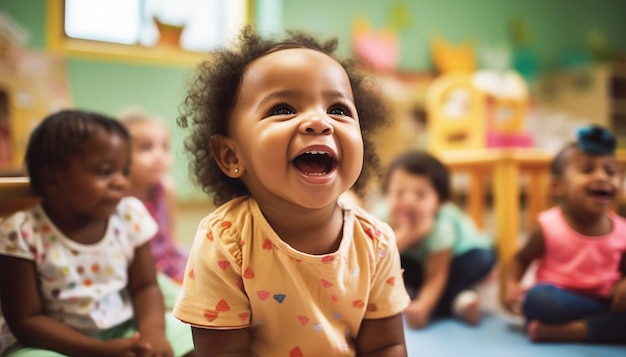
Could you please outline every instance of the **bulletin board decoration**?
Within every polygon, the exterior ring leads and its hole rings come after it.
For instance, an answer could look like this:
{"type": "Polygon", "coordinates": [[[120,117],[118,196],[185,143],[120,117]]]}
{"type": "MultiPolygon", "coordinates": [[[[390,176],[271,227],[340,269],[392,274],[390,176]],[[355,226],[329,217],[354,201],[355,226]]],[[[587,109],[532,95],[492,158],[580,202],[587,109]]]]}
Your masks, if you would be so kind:
{"type": "Polygon", "coordinates": [[[377,30],[372,27],[366,19],[362,18],[357,18],[353,24],[353,32],[352,45],[354,53],[368,65],[371,69],[381,71],[392,71],[397,68],[400,54],[400,46],[398,37],[396,32],[388,28],[377,30]]]}
{"type": "Polygon", "coordinates": [[[509,20],[509,34],[511,42],[515,47],[526,47],[530,45],[531,39],[531,32],[530,27],[526,19],[521,16],[512,16],[509,20]]]}
{"type": "Polygon", "coordinates": [[[410,10],[409,2],[405,0],[395,0],[391,5],[389,20],[389,27],[396,31],[401,32],[415,25],[415,19],[412,18],[412,14],[410,10]]]}
{"type": "Polygon", "coordinates": [[[531,46],[532,32],[525,18],[521,16],[513,16],[509,21],[509,34],[511,42],[513,46],[513,61],[512,65],[513,69],[519,73],[528,81],[533,81],[539,72],[539,68],[537,55],[531,46]]]}
{"type": "Polygon", "coordinates": [[[165,47],[170,48],[181,49],[181,38],[183,33],[185,29],[185,25],[177,25],[169,24],[162,22],[158,17],[153,17],[153,21],[157,29],[159,36],[155,46],[160,47],[165,47]]]}
{"type": "Polygon", "coordinates": [[[430,46],[432,59],[436,69],[440,74],[457,73],[472,74],[477,68],[475,52],[473,43],[469,41],[465,41],[457,44],[453,44],[442,36],[435,36],[431,41],[430,46]]]}
{"type": "Polygon", "coordinates": [[[589,56],[593,61],[602,62],[610,61],[609,62],[618,60],[619,54],[619,49],[607,39],[606,35],[601,31],[597,29],[593,29],[588,32],[587,37],[587,48],[589,56]]]}

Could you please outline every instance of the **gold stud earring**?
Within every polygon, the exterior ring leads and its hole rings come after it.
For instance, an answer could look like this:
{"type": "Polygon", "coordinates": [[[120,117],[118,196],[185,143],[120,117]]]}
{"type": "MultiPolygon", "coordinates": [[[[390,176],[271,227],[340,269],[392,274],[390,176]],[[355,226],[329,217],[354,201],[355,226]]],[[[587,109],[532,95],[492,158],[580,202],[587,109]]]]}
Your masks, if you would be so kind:
{"type": "Polygon", "coordinates": [[[234,171],[234,173],[238,173],[239,172],[239,168],[235,168],[234,171]]]}

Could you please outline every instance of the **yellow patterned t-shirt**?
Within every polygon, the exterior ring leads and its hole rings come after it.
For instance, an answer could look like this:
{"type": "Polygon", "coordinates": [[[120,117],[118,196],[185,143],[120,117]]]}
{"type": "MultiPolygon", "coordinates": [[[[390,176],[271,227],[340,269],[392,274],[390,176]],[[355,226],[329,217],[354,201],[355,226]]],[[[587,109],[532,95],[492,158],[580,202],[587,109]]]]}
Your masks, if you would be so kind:
{"type": "Polygon", "coordinates": [[[216,329],[235,329],[247,327],[251,329],[251,349],[255,356],[319,356],[331,354],[335,356],[355,356],[354,343],[363,319],[385,318],[401,313],[410,301],[404,286],[395,237],[387,224],[381,222],[358,207],[342,207],[344,216],[343,234],[339,249],[334,253],[323,255],[310,255],[295,250],[279,238],[262,215],[256,201],[245,196],[228,202],[203,219],[196,234],[188,264],[182,291],[172,314],[183,321],[197,327],[216,329]]]}

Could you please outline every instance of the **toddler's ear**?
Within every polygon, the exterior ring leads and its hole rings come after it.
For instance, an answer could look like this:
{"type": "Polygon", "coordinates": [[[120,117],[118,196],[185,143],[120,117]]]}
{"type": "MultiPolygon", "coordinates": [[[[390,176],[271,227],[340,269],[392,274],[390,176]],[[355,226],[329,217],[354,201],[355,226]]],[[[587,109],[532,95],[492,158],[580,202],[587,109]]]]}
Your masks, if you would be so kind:
{"type": "Polygon", "coordinates": [[[564,182],[563,177],[559,176],[552,175],[551,178],[550,184],[551,190],[551,194],[552,198],[559,198],[563,196],[564,192],[564,182]]]}
{"type": "Polygon", "coordinates": [[[60,179],[57,174],[57,171],[48,167],[45,167],[40,170],[39,175],[42,189],[46,195],[54,193],[58,191],[58,184],[60,179]]]}
{"type": "Polygon", "coordinates": [[[238,158],[235,144],[231,138],[221,135],[213,135],[210,139],[210,147],[212,156],[224,174],[232,178],[239,178],[243,171],[243,167],[240,167],[240,163],[238,158]]]}

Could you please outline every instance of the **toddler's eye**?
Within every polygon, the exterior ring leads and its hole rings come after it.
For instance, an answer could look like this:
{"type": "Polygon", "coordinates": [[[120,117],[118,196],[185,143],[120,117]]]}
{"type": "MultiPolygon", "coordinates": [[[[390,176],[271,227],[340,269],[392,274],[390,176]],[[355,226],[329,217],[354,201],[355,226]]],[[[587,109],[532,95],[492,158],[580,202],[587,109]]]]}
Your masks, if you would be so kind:
{"type": "Polygon", "coordinates": [[[329,115],[330,114],[345,116],[351,116],[351,112],[346,107],[339,105],[338,105],[331,107],[328,111],[329,115]]]}
{"type": "Polygon", "coordinates": [[[290,115],[295,113],[295,112],[292,107],[286,104],[282,103],[275,106],[270,110],[269,114],[270,116],[275,115],[290,115]]]}
{"type": "Polygon", "coordinates": [[[395,190],[397,191],[391,191],[389,195],[397,199],[401,197],[404,193],[404,191],[400,190],[395,190]]]}
{"type": "Polygon", "coordinates": [[[108,168],[102,168],[98,170],[98,174],[103,177],[107,177],[111,175],[112,173],[112,169],[108,168]]]}
{"type": "Polygon", "coordinates": [[[148,142],[142,142],[137,145],[137,149],[142,152],[149,151],[152,149],[152,143],[148,142]]]}
{"type": "Polygon", "coordinates": [[[611,167],[607,167],[605,170],[608,176],[612,177],[618,174],[618,172],[615,168],[611,167]]]}

